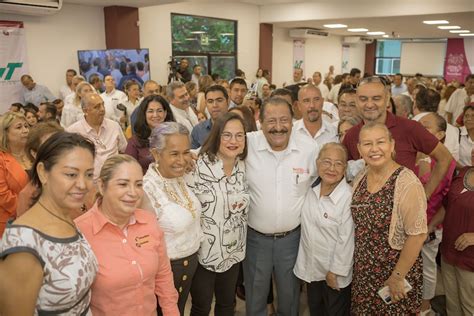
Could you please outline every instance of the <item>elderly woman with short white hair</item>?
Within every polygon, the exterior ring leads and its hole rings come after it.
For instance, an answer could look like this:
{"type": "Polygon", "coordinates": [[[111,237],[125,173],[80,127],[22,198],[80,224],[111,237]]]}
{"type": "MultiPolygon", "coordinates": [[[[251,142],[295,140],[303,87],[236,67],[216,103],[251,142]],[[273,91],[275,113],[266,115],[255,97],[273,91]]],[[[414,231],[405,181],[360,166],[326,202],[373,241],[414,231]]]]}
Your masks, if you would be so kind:
{"type": "Polygon", "coordinates": [[[178,305],[181,315],[183,315],[192,280],[198,264],[197,254],[202,238],[202,233],[200,224],[201,204],[194,194],[188,187],[183,177],[187,166],[191,159],[190,148],[189,131],[184,125],[174,122],[165,122],[153,130],[150,137],[150,150],[154,158],[155,162],[151,164],[144,178],[144,189],[148,199],[145,199],[143,208],[152,210],[156,213],[159,224],[164,232],[168,256],[171,261],[171,266],[173,273],[174,283],[179,295],[178,305]]]}
{"type": "Polygon", "coordinates": [[[307,287],[308,305],[312,316],[321,314],[326,315],[348,315],[350,311],[352,271],[354,247],[354,225],[351,213],[351,187],[346,181],[344,176],[347,166],[347,152],[343,144],[335,143],[327,143],[321,148],[316,163],[319,177],[307,192],[301,214],[301,236],[297,259],[294,270],[295,275],[302,280],[308,282],[307,287]]]}

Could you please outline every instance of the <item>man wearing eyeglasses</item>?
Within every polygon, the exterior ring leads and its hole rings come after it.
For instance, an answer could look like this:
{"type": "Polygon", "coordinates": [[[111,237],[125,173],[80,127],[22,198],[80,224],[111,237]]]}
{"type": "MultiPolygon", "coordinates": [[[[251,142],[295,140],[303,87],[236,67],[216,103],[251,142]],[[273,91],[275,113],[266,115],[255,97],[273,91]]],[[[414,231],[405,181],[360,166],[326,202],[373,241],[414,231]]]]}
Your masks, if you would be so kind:
{"type": "Polygon", "coordinates": [[[250,198],[247,239],[247,255],[243,264],[246,296],[246,315],[267,316],[266,306],[272,274],[276,284],[278,302],[277,315],[294,316],[299,315],[299,305],[300,283],[293,272],[298,250],[300,237],[300,215],[305,195],[314,179],[315,173],[315,162],[319,147],[306,139],[293,134],[292,129],[293,112],[291,104],[281,97],[273,97],[263,103],[260,116],[261,130],[247,134],[248,152],[246,167],[250,198]]]}
{"type": "Polygon", "coordinates": [[[357,144],[359,140],[359,133],[363,125],[368,123],[375,122],[386,124],[395,141],[396,162],[414,171],[417,153],[421,152],[435,159],[437,162],[432,172],[431,178],[425,186],[425,194],[429,198],[445,175],[453,158],[445,146],[435,137],[426,130],[422,125],[417,122],[400,117],[398,117],[387,111],[389,103],[390,95],[388,91],[389,87],[383,79],[378,77],[367,77],[360,81],[357,90],[357,107],[362,118],[363,122],[355,126],[348,131],[344,138],[343,143],[348,149],[349,155],[349,160],[356,160],[361,158],[357,148],[357,144]]]}
{"type": "Polygon", "coordinates": [[[229,104],[229,97],[226,89],[222,86],[218,85],[214,85],[205,90],[205,97],[207,110],[210,114],[210,118],[200,123],[193,128],[191,135],[191,148],[196,149],[202,146],[207,138],[211,130],[213,123],[217,119],[223,115],[228,112],[229,104]]]}
{"type": "Polygon", "coordinates": [[[97,93],[90,93],[81,99],[81,105],[85,116],[80,120],[70,126],[66,129],[68,132],[80,134],[90,139],[95,144],[96,150],[96,155],[94,161],[94,179],[98,178],[103,164],[108,157],[115,154],[122,153],[126,150],[127,143],[126,139],[119,124],[112,120],[105,118],[105,109],[103,100],[97,93]]]}

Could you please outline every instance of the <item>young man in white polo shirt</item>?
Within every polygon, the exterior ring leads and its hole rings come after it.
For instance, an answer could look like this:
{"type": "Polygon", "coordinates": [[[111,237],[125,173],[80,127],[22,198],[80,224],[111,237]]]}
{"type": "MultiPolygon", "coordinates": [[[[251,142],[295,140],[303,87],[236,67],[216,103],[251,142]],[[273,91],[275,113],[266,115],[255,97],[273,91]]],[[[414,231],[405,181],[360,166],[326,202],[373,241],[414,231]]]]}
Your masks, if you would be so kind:
{"type": "Polygon", "coordinates": [[[304,138],[292,134],[292,114],[291,105],[282,98],[274,97],[264,103],[261,110],[261,131],[247,133],[248,155],[246,162],[250,199],[247,240],[247,254],[243,265],[246,293],[246,315],[267,316],[266,305],[270,282],[273,273],[275,279],[278,301],[277,315],[291,316],[299,314],[299,305],[300,283],[293,272],[299,246],[300,232],[300,214],[306,192],[310,187],[315,175],[315,161],[319,148],[317,144],[304,138]]]}

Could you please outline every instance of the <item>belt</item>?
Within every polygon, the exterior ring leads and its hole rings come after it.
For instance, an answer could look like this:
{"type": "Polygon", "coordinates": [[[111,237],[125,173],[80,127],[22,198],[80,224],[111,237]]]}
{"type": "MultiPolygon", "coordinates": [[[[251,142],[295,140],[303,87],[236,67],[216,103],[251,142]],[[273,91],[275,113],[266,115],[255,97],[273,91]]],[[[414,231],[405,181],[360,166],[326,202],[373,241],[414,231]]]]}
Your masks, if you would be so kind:
{"type": "Polygon", "coordinates": [[[291,230],[285,232],[273,233],[263,233],[256,230],[249,226],[248,227],[248,228],[261,235],[266,237],[270,237],[276,239],[282,238],[300,229],[300,225],[298,225],[298,226],[291,230]]]}

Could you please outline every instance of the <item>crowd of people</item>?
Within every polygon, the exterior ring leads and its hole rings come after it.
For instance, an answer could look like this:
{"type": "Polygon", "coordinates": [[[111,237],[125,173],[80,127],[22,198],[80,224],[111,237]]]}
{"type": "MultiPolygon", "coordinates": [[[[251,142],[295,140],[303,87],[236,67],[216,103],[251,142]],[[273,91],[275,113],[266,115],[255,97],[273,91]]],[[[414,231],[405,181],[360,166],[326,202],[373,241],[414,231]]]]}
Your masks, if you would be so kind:
{"type": "Polygon", "coordinates": [[[269,70],[258,69],[252,82],[241,69],[230,82],[203,74],[197,64],[189,72],[187,60],[182,60],[176,79],[163,86],[152,80],[141,82],[131,79],[118,86],[113,75],[82,77],[70,68],[66,73],[66,84],[58,98],[27,74],[23,75],[24,96],[0,117],[0,315],[184,315],[187,301],[191,298],[191,315],[209,315],[213,305],[215,315],[234,315],[237,297],[245,300],[246,315],[299,315],[301,289],[305,287],[310,315],[435,315],[431,304],[437,284],[443,283],[448,315],[473,315],[474,309],[474,75],[468,75],[462,84],[421,76],[362,76],[359,69],[336,75],[332,65],[326,74],[316,71],[307,80],[299,67],[283,87],[272,86],[269,70]]]}

